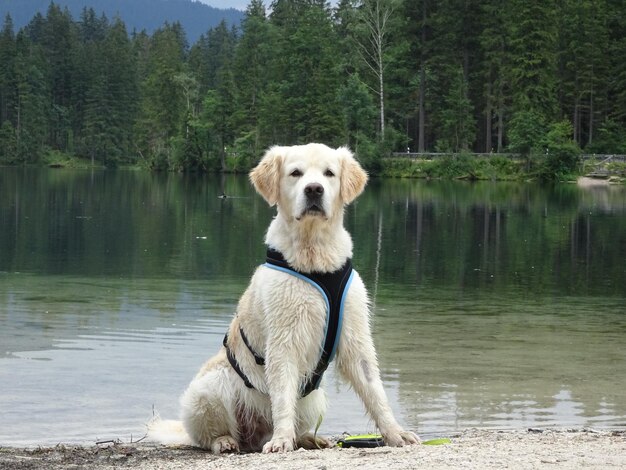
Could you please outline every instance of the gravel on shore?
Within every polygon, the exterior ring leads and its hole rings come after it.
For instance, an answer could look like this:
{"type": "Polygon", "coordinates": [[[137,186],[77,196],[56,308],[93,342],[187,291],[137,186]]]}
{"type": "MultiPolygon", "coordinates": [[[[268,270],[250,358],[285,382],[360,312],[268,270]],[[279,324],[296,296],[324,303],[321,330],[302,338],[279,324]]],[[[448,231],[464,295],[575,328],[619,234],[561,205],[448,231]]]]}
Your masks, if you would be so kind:
{"type": "Polygon", "coordinates": [[[451,444],[431,446],[423,445],[398,448],[382,447],[371,449],[342,449],[338,448],[310,451],[301,450],[280,454],[233,454],[218,456],[195,448],[169,447],[140,442],[131,444],[109,442],[91,446],[59,445],[52,447],[22,448],[0,447],[0,469],[93,469],[130,468],[142,470],[183,469],[258,470],[281,469],[293,470],[308,469],[322,470],[357,469],[361,470],[378,469],[392,470],[407,469],[435,469],[458,468],[470,469],[583,468],[626,468],[626,430],[599,431],[589,430],[565,430],[535,429],[512,431],[470,429],[450,436],[451,444]]]}

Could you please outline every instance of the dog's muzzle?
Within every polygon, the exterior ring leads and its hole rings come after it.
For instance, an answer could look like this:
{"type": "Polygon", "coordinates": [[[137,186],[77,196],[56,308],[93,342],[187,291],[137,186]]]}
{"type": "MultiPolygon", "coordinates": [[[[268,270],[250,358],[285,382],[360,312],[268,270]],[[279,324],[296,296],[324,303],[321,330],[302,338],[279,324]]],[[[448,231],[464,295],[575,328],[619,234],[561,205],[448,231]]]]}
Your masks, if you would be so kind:
{"type": "Polygon", "coordinates": [[[313,215],[326,216],[323,204],[324,187],[318,183],[310,183],[304,187],[305,201],[305,208],[298,220],[306,215],[313,215]]]}

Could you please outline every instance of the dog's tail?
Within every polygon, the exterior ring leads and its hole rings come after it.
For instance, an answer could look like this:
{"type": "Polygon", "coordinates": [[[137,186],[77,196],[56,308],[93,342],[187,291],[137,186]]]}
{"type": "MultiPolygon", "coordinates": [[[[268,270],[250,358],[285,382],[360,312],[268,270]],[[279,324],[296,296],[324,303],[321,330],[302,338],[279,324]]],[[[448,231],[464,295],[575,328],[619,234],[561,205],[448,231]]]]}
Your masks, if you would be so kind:
{"type": "Polygon", "coordinates": [[[194,443],[185,430],[181,421],[169,420],[164,420],[157,416],[156,416],[147,424],[147,435],[148,439],[165,445],[194,445],[194,443]]]}

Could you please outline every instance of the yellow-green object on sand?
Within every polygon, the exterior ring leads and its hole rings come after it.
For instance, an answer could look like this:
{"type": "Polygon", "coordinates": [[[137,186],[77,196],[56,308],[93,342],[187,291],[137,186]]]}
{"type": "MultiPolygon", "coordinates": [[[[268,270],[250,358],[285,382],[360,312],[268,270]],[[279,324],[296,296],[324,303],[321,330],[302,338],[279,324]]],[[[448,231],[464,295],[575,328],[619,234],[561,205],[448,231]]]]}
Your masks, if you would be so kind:
{"type": "Polygon", "coordinates": [[[451,440],[448,438],[438,438],[429,440],[422,442],[422,445],[440,445],[451,444],[451,440]]]}

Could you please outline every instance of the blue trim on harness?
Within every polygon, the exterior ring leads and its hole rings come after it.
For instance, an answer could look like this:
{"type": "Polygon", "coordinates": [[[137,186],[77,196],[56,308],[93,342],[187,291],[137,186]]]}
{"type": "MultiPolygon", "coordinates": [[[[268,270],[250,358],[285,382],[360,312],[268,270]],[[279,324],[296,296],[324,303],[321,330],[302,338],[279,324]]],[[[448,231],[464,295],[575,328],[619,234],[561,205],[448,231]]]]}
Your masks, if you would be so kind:
{"type": "Polygon", "coordinates": [[[350,274],[343,291],[341,299],[340,307],[339,324],[337,334],[329,360],[330,363],[334,358],[336,351],[338,343],[338,339],[341,333],[343,318],[344,306],[346,298],[347,293],[350,287],[354,277],[354,270],[350,270],[350,274]]]}

